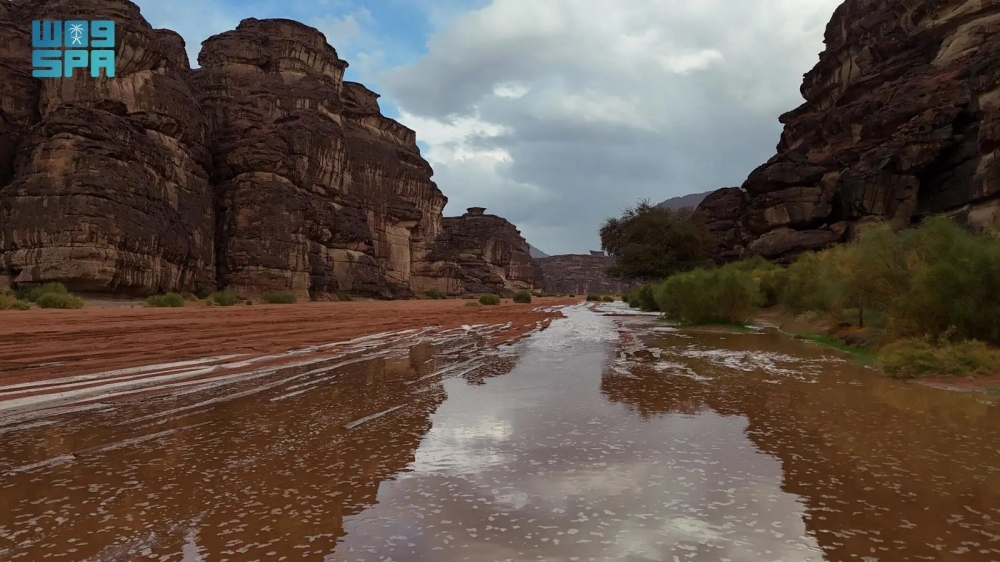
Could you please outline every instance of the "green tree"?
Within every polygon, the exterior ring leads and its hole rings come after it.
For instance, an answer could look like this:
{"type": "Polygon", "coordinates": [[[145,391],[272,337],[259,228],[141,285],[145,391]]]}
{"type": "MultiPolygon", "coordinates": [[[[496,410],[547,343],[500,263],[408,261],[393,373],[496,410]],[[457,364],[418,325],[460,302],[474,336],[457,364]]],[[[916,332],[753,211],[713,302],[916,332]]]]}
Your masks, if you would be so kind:
{"type": "Polygon", "coordinates": [[[709,264],[714,240],[703,219],[689,208],[681,209],[667,209],[654,206],[646,199],[626,209],[621,216],[606,219],[600,230],[602,249],[616,259],[616,264],[607,270],[609,276],[619,279],[647,282],[657,282],[673,274],[709,264]]]}

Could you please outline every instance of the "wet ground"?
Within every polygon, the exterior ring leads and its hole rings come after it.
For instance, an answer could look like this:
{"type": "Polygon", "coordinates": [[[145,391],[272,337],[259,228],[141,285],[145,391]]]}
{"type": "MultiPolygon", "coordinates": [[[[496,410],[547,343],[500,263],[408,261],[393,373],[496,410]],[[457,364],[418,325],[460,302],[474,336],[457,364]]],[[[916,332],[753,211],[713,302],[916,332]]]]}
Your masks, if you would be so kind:
{"type": "Polygon", "coordinates": [[[778,334],[679,331],[615,305],[595,311],[584,305],[565,309],[566,317],[514,345],[490,345],[501,325],[478,325],[443,331],[382,334],[231,381],[217,379],[142,399],[96,402],[53,410],[0,411],[0,560],[439,560],[666,561],[811,560],[1000,560],[1000,409],[988,397],[935,390],[889,380],[845,361],[835,352],[778,334]]]}

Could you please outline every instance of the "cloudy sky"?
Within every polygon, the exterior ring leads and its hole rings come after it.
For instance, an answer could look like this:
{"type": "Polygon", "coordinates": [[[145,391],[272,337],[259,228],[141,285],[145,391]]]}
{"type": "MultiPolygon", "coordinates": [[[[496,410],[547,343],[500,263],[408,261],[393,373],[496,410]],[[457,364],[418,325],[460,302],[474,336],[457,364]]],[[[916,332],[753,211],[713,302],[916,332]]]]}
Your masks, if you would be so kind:
{"type": "Polygon", "coordinates": [[[481,206],[514,222],[530,242],[549,254],[585,252],[599,247],[597,229],[604,218],[645,197],[657,202],[670,197],[741,184],[749,172],[772,155],[780,133],[778,115],[799,105],[801,75],[816,63],[825,26],[839,0],[322,0],[135,0],[153,26],[173,28],[186,38],[193,62],[204,38],[235,27],[243,17],[286,17],[318,27],[350,66],[347,76],[381,93],[383,112],[416,130],[421,149],[434,168],[436,181],[450,200],[444,214],[457,216],[468,206],[481,206]]]}

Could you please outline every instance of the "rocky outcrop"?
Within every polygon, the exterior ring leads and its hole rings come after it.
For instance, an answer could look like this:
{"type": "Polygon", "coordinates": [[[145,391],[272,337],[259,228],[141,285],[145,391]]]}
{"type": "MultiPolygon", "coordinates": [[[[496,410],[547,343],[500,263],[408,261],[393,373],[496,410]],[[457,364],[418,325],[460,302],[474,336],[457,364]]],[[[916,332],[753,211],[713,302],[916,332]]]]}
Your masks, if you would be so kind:
{"type": "Polygon", "coordinates": [[[387,298],[404,297],[442,283],[454,289],[535,287],[538,267],[521,255],[523,240],[513,227],[498,217],[483,216],[471,222],[458,219],[444,238],[443,208],[447,200],[431,179],[433,171],[420,154],[413,131],[380,113],[378,95],[362,85],[342,80],[347,65],[319,31],[294,21],[246,19],[235,29],[204,41],[197,70],[190,69],[183,40],[173,31],[152,29],[128,0],[48,0],[0,2],[0,284],[62,281],[75,291],[142,295],[170,290],[202,292],[229,286],[249,296],[267,291],[292,291],[301,297],[324,298],[340,292],[387,298]],[[116,21],[116,78],[32,79],[30,25],[32,19],[56,19],[77,12],[116,21]]]}
{"type": "Polygon", "coordinates": [[[198,290],[214,286],[213,208],[208,172],[207,125],[193,89],[183,41],[175,32],[151,29],[132,3],[120,0],[81,3],[64,0],[40,2],[5,2],[0,5],[0,99],[3,117],[0,132],[0,272],[19,282],[62,280],[77,290],[147,293],[171,289],[198,290]],[[117,23],[117,76],[113,79],[76,78],[39,80],[31,78],[31,19],[62,19],[65,14],[83,12],[93,19],[114,19],[117,23]]]}
{"type": "Polygon", "coordinates": [[[414,271],[414,284],[422,291],[436,289],[451,295],[491,293],[507,296],[519,290],[533,290],[541,287],[543,275],[537,261],[530,256],[529,245],[513,224],[495,215],[485,214],[485,208],[473,207],[460,217],[447,217],[443,219],[441,234],[437,238],[432,249],[414,271]]]}
{"type": "Polygon", "coordinates": [[[382,297],[409,296],[412,254],[422,252],[441,229],[441,212],[446,200],[431,180],[432,170],[419,154],[413,131],[381,115],[376,94],[360,84],[342,81],[346,65],[319,31],[293,21],[246,19],[236,29],[205,40],[194,81],[212,130],[213,180],[216,190],[218,283],[243,291],[284,290],[318,298],[344,291],[382,297]]]}
{"type": "MultiPolygon", "coordinates": [[[[837,9],[825,33],[826,46],[818,64],[805,76],[801,90],[806,103],[779,118],[785,126],[774,157],[752,172],[742,187],[747,202],[740,210],[737,230],[727,233],[720,253],[730,257],[749,252],[780,260],[805,250],[822,248],[850,236],[854,223],[887,218],[901,227],[934,213],[954,214],[977,225],[1000,218],[1000,4],[965,0],[887,1],[848,0],[837,9]]],[[[729,220],[735,208],[713,204],[710,196],[699,208],[715,222],[729,220]]]]}
{"type": "Polygon", "coordinates": [[[593,251],[588,254],[575,254],[551,256],[537,260],[543,272],[545,291],[549,293],[585,295],[584,294],[618,295],[627,291],[631,286],[627,283],[609,278],[604,272],[615,263],[614,258],[603,253],[593,251]]]}

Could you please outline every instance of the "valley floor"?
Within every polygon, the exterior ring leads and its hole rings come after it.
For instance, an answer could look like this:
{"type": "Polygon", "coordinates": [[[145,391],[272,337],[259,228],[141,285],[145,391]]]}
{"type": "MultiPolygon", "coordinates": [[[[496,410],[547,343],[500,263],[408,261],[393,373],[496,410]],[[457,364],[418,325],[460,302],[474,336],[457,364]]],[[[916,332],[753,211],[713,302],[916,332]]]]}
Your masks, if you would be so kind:
{"type": "Polygon", "coordinates": [[[391,334],[446,331],[468,327],[493,327],[478,334],[489,344],[512,342],[561,315],[557,308],[581,299],[538,298],[531,304],[518,304],[506,301],[497,306],[470,307],[467,300],[362,301],[219,307],[153,308],[115,306],[67,310],[33,310],[7,312],[0,323],[0,412],[34,407],[39,400],[72,390],[72,403],[81,398],[102,399],[110,393],[133,395],[137,392],[156,392],[160,385],[149,384],[151,376],[174,385],[227,375],[250,364],[255,368],[272,367],[301,359],[304,355],[340,352],[344,346],[391,334]]]}

